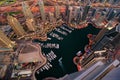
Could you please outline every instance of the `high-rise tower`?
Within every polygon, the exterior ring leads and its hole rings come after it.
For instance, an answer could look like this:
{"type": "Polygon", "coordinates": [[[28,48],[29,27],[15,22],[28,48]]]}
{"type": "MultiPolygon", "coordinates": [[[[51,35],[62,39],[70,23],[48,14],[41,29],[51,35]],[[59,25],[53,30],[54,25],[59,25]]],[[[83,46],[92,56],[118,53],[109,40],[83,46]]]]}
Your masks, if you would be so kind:
{"type": "Polygon", "coordinates": [[[68,23],[71,23],[72,15],[72,9],[74,8],[70,7],[69,8],[69,14],[68,23]]]}
{"type": "Polygon", "coordinates": [[[102,3],[106,2],[106,0],[100,0],[101,4],[102,3]]]}
{"type": "Polygon", "coordinates": [[[79,24],[80,20],[81,20],[82,14],[80,7],[76,7],[78,8],[75,8],[75,13],[73,14],[75,14],[74,18],[77,24],[79,24]]]}
{"type": "Polygon", "coordinates": [[[10,40],[0,29],[0,47],[5,48],[13,48],[15,45],[15,43],[10,40]]]}
{"type": "Polygon", "coordinates": [[[22,2],[22,11],[26,19],[33,19],[34,18],[32,13],[30,9],[30,7],[26,2],[22,2]]]}
{"type": "Polygon", "coordinates": [[[24,36],[26,33],[23,28],[20,24],[18,20],[16,18],[9,15],[8,14],[7,19],[9,24],[17,35],[20,36],[24,36]]]}
{"type": "Polygon", "coordinates": [[[112,20],[116,14],[117,13],[116,10],[112,10],[109,14],[107,18],[107,20],[112,20]]]}
{"type": "Polygon", "coordinates": [[[91,17],[95,17],[96,12],[97,10],[95,8],[92,10],[91,17]]]}
{"type": "Polygon", "coordinates": [[[30,32],[31,31],[36,31],[36,27],[34,18],[29,6],[26,2],[22,2],[22,10],[24,15],[26,19],[26,24],[30,32]]]}
{"type": "Polygon", "coordinates": [[[43,0],[38,0],[38,4],[40,9],[40,11],[41,16],[43,23],[46,19],[44,7],[44,3],[43,0]]]}
{"type": "Polygon", "coordinates": [[[69,0],[66,0],[66,6],[65,4],[66,8],[65,13],[65,18],[66,22],[68,22],[69,14],[69,0]]]}
{"type": "Polygon", "coordinates": [[[58,19],[60,15],[60,8],[57,3],[55,6],[55,17],[58,19]]]}
{"type": "Polygon", "coordinates": [[[82,15],[82,21],[85,21],[87,17],[88,11],[89,13],[90,5],[86,5],[84,9],[84,11],[82,15]]]}
{"type": "Polygon", "coordinates": [[[110,21],[103,27],[105,28],[102,28],[102,29],[98,34],[95,39],[95,43],[96,42],[103,37],[106,33],[107,32],[112,29],[112,28],[116,25],[112,23],[114,22],[110,21]]]}
{"type": "Polygon", "coordinates": [[[49,13],[49,19],[52,24],[55,20],[54,19],[54,14],[50,12],[49,13]]]}
{"type": "Polygon", "coordinates": [[[95,22],[96,25],[99,26],[103,26],[104,25],[103,22],[105,18],[104,16],[100,16],[95,22]]]}
{"type": "Polygon", "coordinates": [[[103,21],[105,20],[105,16],[102,15],[102,13],[97,12],[94,19],[93,20],[94,24],[99,27],[105,26],[104,25],[103,21]]]}
{"type": "Polygon", "coordinates": [[[26,19],[26,24],[30,32],[31,31],[36,31],[36,27],[37,28],[35,24],[34,19],[26,19]]]}
{"type": "Polygon", "coordinates": [[[81,20],[82,16],[82,13],[81,8],[78,8],[77,12],[78,10],[77,14],[76,19],[77,24],[79,24],[81,20]]]}

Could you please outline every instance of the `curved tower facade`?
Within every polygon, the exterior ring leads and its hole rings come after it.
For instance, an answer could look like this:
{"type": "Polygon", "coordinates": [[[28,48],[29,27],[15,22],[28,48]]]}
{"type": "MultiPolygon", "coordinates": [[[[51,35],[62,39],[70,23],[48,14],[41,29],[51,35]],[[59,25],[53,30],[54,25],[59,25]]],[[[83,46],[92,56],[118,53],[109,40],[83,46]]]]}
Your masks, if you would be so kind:
{"type": "Polygon", "coordinates": [[[17,35],[20,36],[24,36],[26,34],[23,28],[19,22],[16,18],[8,15],[7,18],[9,24],[17,35]]]}
{"type": "Polygon", "coordinates": [[[10,40],[0,29],[0,47],[5,48],[13,48],[15,45],[15,43],[10,40]]]}

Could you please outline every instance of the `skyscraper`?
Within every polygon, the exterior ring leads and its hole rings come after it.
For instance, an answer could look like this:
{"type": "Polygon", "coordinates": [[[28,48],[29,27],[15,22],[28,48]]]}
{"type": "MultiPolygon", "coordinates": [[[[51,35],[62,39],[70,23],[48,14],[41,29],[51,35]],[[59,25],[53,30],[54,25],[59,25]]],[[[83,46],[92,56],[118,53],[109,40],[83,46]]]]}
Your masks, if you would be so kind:
{"type": "Polygon", "coordinates": [[[77,24],[79,24],[80,21],[82,16],[82,12],[81,12],[80,8],[76,8],[76,12],[75,15],[76,13],[75,19],[77,24]]]}
{"type": "Polygon", "coordinates": [[[30,9],[30,7],[26,2],[22,2],[22,11],[26,19],[33,19],[34,18],[32,13],[30,9]]]}
{"type": "Polygon", "coordinates": [[[101,12],[96,12],[95,17],[93,20],[94,24],[98,27],[100,27],[104,26],[104,23],[103,23],[105,19],[105,18],[104,14],[103,16],[101,12]]]}
{"type": "Polygon", "coordinates": [[[9,15],[8,14],[7,19],[9,24],[17,35],[18,36],[22,36],[26,34],[26,33],[23,28],[20,24],[18,20],[16,18],[9,15]]]}
{"type": "Polygon", "coordinates": [[[116,13],[115,17],[119,17],[120,15],[120,9],[115,10],[118,12],[116,13]]]}
{"type": "Polygon", "coordinates": [[[114,5],[119,3],[120,1],[118,0],[113,0],[113,3],[114,5]]]}
{"type": "Polygon", "coordinates": [[[109,15],[113,10],[113,8],[109,8],[107,11],[106,17],[110,16],[109,15]]]}
{"type": "Polygon", "coordinates": [[[54,21],[54,14],[50,12],[49,13],[49,19],[52,24],[54,21]]]}
{"type": "Polygon", "coordinates": [[[78,8],[80,7],[76,7],[72,9],[74,9],[74,13],[73,16],[75,20],[77,17],[78,8]]]}
{"type": "Polygon", "coordinates": [[[66,4],[65,16],[68,16],[69,12],[69,4],[66,4]]]}
{"type": "Polygon", "coordinates": [[[116,27],[116,31],[120,33],[120,22],[116,27]]]}
{"type": "Polygon", "coordinates": [[[94,17],[96,13],[97,10],[95,8],[92,10],[91,17],[94,17]]]}
{"type": "Polygon", "coordinates": [[[10,40],[0,29],[0,47],[5,48],[13,48],[15,45],[15,43],[10,40]]]}
{"type": "Polygon", "coordinates": [[[106,0],[106,2],[111,3],[112,0],[106,0]]]}
{"type": "Polygon", "coordinates": [[[102,3],[106,2],[106,0],[98,0],[102,3]]]}
{"type": "Polygon", "coordinates": [[[59,4],[55,5],[55,17],[58,18],[59,18],[60,14],[60,7],[57,5],[59,4]]]}
{"type": "Polygon", "coordinates": [[[88,11],[89,13],[90,5],[86,5],[84,9],[84,11],[82,15],[82,21],[85,21],[87,17],[88,11]]]}
{"type": "Polygon", "coordinates": [[[35,24],[34,19],[26,19],[26,24],[28,28],[29,31],[36,31],[37,28],[35,24]]]}
{"type": "Polygon", "coordinates": [[[95,43],[96,42],[102,38],[106,33],[107,32],[112,29],[115,25],[114,26],[110,20],[105,26],[103,29],[102,27],[102,29],[98,34],[95,39],[95,43]]]}
{"type": "Polygon", "coordinates": [[[38,0],[38,4],[40,9],[40,11],[41,16],[43,23],[46,19],[45,13],[43,0],[38,0]]]}
{"type": "Polygon", "coordinates": [[[26,19],[26,24],[30,32],[31,31],[35,31],[36,30],[35,21],[32,13],[29,6],[26,2],[22,2],[22,10],[24,15],[26,19]]]}
{"type": "Polygon", "coordinates": [[[74,8],[70,7],[69,8],[69,14],[68,23],[71,23],[72,15],[72,9],[74,8]]]}
{"type": "Polygon", "coordinates": [[[105,11],[101,11],[101,14],[102,16],[106,16],[107,12],[105,11]]]}
{"type": "Polygon", "coordinates": [[[100,1],[99,0],[94,0],[91,2],[95,3],[100,1]]]}
{"type": "Polygon", "coordinates": [[[100,16],[95,22],[96,25],[100,27],[100,26],[104,26],[103,22],[105,18],[104,16],[100,16]]]}
{"type": "Polygon", "coordinates": [[[66,8],[65,13],[65,18],[66,22],[68,22],[69,14],[69,0],[66,0],[66,6],[65,4],[66,8]]]}
{"type": "Polygon", "coordinates": [[[109,14],[107,18],[107,20],[112,20],[116,14],[117,13],[116,10],[112,10],[109,14]]]}
{"type": "Polygon", "coordinates": [[[108,30],[106,27],[102,29],[98,34],[95,39],[95,43],[96,42],[101,39],[108,30]]]}

